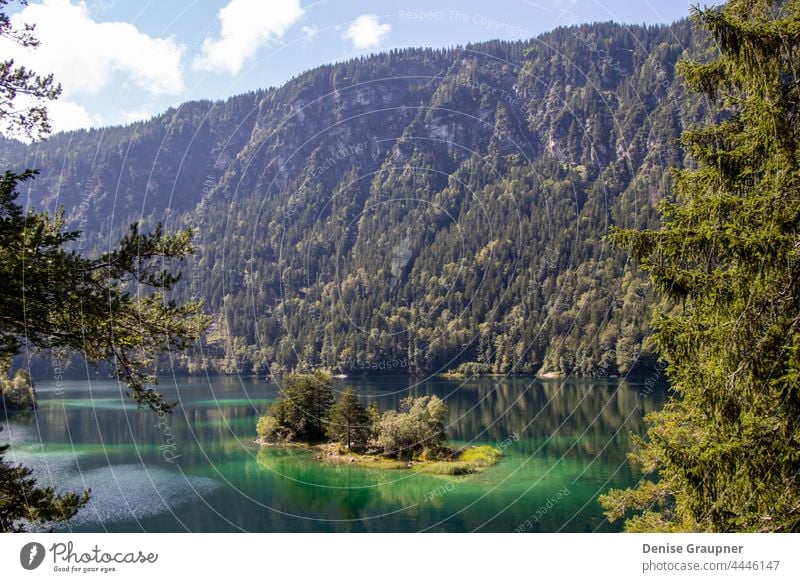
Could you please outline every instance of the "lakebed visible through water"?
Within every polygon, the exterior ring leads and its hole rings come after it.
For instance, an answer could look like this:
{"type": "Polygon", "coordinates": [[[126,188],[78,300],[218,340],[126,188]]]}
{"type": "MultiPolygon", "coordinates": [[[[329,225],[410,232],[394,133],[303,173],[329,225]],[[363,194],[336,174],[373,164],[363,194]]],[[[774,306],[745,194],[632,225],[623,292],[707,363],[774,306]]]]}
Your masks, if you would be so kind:
{"type": "Polygon", "coordinates": [[[39,405],[37,412],[13,414],[1,420],[0,443],[12,442],[7,459],[33,467],[40,482],[64,490],[92,489],[92,500],[68,526],[59,529],[78,531],[190,531],[327,532],[612,531],[596,500],[599,493],[636,483],[642,475],[627,460],[634,434],[644,434],[643,415],[664,405],[667,386],[650,387],[643,382],[615,380],[536,380],[532,378],[483,378],[464,381],[436,378],[423,381],[404,377],[362,377],[334,380],[334,390],[352,387],[366,400],[375,399],[381,409],[398,406],[402,397],[438,394],[449,408],[448,438],[455,445],[492,444],[503,449],[502,461],[478,475],[436,476],[405,470],[384,470],[320,462],[313,453],[293,448],[260,448],[253,443],[256,419],[278,395],[278,385],[254,378],[163,378],[159,387],[169,401],[180,402],[173,415],[164,417],[137,407],[121,394],[115,382],[66,381],[62,391],[46,381],[38,381],[39,405]]]}

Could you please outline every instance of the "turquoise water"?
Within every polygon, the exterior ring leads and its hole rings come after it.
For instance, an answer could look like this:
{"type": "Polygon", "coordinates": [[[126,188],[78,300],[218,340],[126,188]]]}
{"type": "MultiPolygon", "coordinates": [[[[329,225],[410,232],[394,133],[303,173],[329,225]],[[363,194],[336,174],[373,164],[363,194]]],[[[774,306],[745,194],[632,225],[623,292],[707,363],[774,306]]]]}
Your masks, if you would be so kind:
{"type": "Polygon", "coordinates": [[[440,379],[376,378],[336,379],[336,390],[351,386],[366,400],[376,399],[381,409],[396,407],[403,396],[437,394],[449,405],[449,439],[456,444],[496,444],[505,450],[501,462],[483,473],[464,477],[427,476],[407,470],[389,471],[319,463],[313,454],[297,449],[261,449],[252,443],[256,419],[278,394],[277,385],[253,378],[164,378],[159,387],[168,400],[180,403],[174,414],[163,419],[130,403],[112,382],[70,382],[60,391],[46,382],[37,382],[41,407],[35,412],[5,416],[0,441],[12,443],[8,459],[33,467],[39,480],[62,491],[92,488],[92,502],[63,529],[75,531],[207,531],[313,532],[500,531],[611,531],[616,528],[605,521],[595,498],[603,491],[635,483],[641,476],[627,461],[633,434],[644,433],[643,415],[664,405],[666,387],[649,392],[642,383],[627,381],[573,381],[485,378],[464,382],[440,379]]]}

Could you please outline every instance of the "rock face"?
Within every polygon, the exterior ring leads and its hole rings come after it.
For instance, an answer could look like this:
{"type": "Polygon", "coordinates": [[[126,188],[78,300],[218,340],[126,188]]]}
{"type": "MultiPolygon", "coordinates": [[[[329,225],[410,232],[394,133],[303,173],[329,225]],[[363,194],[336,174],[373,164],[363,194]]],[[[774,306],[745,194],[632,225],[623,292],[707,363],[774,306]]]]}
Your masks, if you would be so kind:
{"type": "Polygon", "coordinates": [[[624,276],[625,256],[608,248],[603,239],[610,225],[642,226],[655,224],[654,204],[669,190],[667,169],[683,163],[674,141],[684,125],[705,115],[703,104],[685,97],[673,71],[678,58],[697,49],[689,23],[680,22],[670,27],[625,27],[609,24],[560,29],[527,42],[494,42],[443,51],[420,49],[396,51],[311,70],[277,89],[252,92],[221,102],[190,102],[150,120],[123,127],[58,134],[40,146],[3,142],[1,154],[11,168],[36,167],[43,171],[25,196],[40,209],[64,205],[69,226],[85,231],[77,246],[83,253],[106,249],[134,219],[149,227],[162,220],[168,228],[194,227],[197,255],[184,266],[184,283],[177,296],[203,298],[215,321],[202,349],[171,364],[181,369],[265,374],[270,366],[289,368],[323,365],[341,372],[416,373],[458,368],[482,372],[545,372],[614,375],[646,363],[640,351],[647,332],[649,290],[640,276],[624,276]]]}

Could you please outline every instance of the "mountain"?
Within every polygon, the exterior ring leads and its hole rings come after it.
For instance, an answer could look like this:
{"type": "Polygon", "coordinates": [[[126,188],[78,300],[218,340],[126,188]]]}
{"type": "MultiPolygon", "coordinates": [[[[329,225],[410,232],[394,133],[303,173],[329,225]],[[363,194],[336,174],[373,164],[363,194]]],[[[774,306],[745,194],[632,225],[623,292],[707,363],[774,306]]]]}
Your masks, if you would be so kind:
{"type": "Polygon", "coordinates": [[[686,95],[674,65],[682,58],[703,53],[705,42],[686,20],[667,26],[624,26],[608,23],[562,28],[526,42],[489,42],[444,50],[422,49],[396,50],[310,70],[279,87],[244,94],[221,102],[190,102],[147,121],[126,126],[58,134],[41,144],[2,143],[0,157],[10,169],[39,168],[41,173],[24,194],[29,204],[52,211],[63,204],[69,226],[85,231],[76,247],[93,254],[112,246],[131,222],[195,230],[196,256],[182,266],[185,277],[176,298],[202,297],[215,322],[196,351],[163,364],[177,370],[264,374],[272,367],[294,369],[324,366],[340,372],[431,373],[438,371],[623,375],[654,364],[647,342],[653,295],[644,276],[626,268],[626,256],[603,241],[609,226],[643,227],[657,224],[655,204],[670,193],[670,168],[683,167],[686,158],[675,142],[683,128],[707,117],[708,107],[698,98],[686,95]]]}

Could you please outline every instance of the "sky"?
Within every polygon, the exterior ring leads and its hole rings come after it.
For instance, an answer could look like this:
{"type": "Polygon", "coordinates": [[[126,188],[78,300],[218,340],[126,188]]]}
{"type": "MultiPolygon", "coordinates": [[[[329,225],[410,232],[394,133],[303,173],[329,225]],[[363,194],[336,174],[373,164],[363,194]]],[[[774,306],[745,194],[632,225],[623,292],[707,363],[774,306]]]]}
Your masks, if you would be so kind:
{"type": "Polygon", "coordinates": [[[6,9],[15,24],[33,24],[41,46],[33,50],[21,48],[6,39],[0,39],[0,60],[12,58],[40,73],[52,73],[63,88],[62,96],[48,107],[54,131],[130,123],[151,117],[183,102],[201,99],[219,100],[257,88],[278,86],[302,72],[322,64],[401,47],[419,46],[448,47],[493,39],[511,40],[528,39],[559,26],[609,20],[637,24],[664,24],[689,15],[689,0],[212,0],[29,0],[27,7],[13,1],[6,9]]]}

